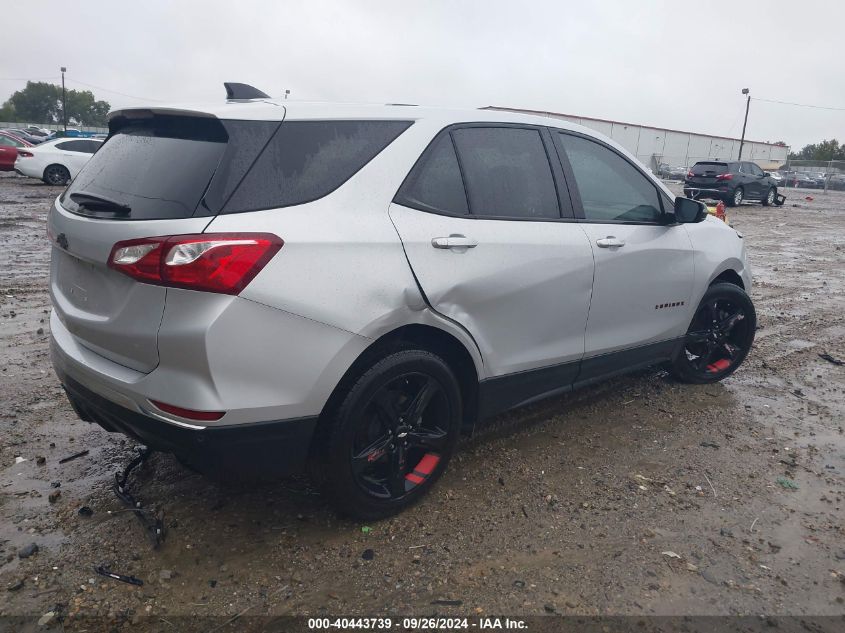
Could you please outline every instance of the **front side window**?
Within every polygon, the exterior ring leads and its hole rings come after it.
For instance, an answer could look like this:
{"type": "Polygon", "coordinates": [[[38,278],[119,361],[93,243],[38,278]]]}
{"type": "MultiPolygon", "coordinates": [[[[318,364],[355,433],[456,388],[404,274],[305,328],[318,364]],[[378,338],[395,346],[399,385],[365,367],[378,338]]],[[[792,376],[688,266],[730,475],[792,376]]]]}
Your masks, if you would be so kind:
{"type": "Polygon", "coordinates": [[[452,131],[465,180],[471,215],[528,219],[559,218],[560,214],[553,176],[540,132],[534,129],[503,127],[471,127],[452,131]]]}
{"type": "Polygon", "coordinates": [[[586,220],[602,222],[641,222],[650,223],[661,222],[662,211],[657,189],[653,183],[630,163],[617,153],[598,143],[582,137],[558,132],[561,144],[570,162],[581,199],[586,220]]]}
{"type": "Polygon", "coordinates": [[[464,215],[468,213],[467,199],[456,154],[450,134],[447,132],[440,135],[431,146],[419,164],[415,166],[398,193],[395,200],[399,204],[424,210],[455,215],[464,215]]]}

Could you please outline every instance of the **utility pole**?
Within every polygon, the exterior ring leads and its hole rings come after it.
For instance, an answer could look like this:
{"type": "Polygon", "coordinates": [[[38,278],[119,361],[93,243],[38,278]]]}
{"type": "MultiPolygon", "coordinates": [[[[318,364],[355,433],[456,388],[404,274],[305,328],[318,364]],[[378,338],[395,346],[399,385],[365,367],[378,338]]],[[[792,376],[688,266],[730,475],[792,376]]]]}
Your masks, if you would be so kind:
{"type": "Polygon", "coordinates": [[[65,77],[66,67],[62,67],[60,68],[62,75],[62,107],[64,130],[66,134],[67,131],[67,123],[66,102],[66,98],[65,77]]]}
{"type": "Polygon", "coordinates": [[[750,93],[748,88],[742,89],[742,94],[747,95],[747,101],[746,106],[745,117],[743,127],[739,152],[738,160],[741,160],[747,123],[748,116],[750,103],[750,93]]]}

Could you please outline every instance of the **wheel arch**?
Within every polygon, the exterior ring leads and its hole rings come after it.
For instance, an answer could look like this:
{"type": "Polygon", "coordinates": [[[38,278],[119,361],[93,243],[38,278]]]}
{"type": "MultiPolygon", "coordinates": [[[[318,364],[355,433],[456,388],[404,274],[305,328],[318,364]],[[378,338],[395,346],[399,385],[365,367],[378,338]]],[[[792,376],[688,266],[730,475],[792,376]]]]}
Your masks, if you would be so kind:
{"type": "Polygon", "coordinates": [[[739,287],[745,290],[745,284],[740,274],[731,268],[728,268],[720,273],[712,279],[708,285],[708,287],[718,283],[730,283],[739,287]]]}
{"type": "Polygon", "coordinates": [[[358,377],[376,362],[387,355],[399,350],[413,348],[425,350],[438,355],[446,362],[455,374],[460,389],[462,400],[462,433],[472,433],[478,413],[478,397],[479,377],[474,358],[464,344],[452,334],[440,328],[426,324],[415,323],[401,326],[383,334],[373,341],[353,362],[347,369],[327,400],[319,417],[318,427],[311,449],[312,454],[316,454],[318,442],[330,426],[332,415],[358,377]]]}

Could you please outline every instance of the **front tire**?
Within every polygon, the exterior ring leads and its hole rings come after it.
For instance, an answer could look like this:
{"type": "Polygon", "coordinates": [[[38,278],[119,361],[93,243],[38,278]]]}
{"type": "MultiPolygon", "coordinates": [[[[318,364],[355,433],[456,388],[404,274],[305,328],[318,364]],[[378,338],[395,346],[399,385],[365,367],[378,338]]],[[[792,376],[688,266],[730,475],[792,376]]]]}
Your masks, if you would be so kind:
{"type": "Polygon", "coordinates": [[[774,204],[776,192],[775,187],[771,187],[768,191],[762,201],[763,206],[769,206],[774,204]]]}
{"type": "Polygon", "coordinates": [[[438,356],[428,351],[413,349],[391,353],[377,362],[357,379],[331,418],[327,441],[328,447],[325,481],[330,496],[341,513],[365,520],[380,519],[394,514],[413,504],[425,495],[445,470],[454,451],[460,433],[462,404],[458,382],[448,365],[438,356]]]}
{"type": "Polygon", "coordinates": [[[672,373],[679,381],[696,384],[703,384],[717,382],[732,374],[744,361],[752,345],[756,328],[756,314],[752,301],[743,289],[731,283],[716,283],[709,288],[702,299],[685,336],[683,348],[673,361],[671,367],[672,373]]]}
{"type": "Polygon", "coordinates": [[[67,169],[61,165],[50,165],[44,170],[43,180],[46,184],[54,186],[65,186],[70,180],[70,175],[67,169]]]}

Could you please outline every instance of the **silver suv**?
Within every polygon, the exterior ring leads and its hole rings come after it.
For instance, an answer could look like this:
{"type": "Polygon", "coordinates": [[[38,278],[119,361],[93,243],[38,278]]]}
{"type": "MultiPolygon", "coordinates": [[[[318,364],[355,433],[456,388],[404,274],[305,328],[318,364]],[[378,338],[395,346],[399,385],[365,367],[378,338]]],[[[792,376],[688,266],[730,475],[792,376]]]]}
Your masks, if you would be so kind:
{"type": "Polygon", "coordinates": [[[698,202],[674,196],[623,148],[595,132],[561,120],[482,110],[452,111],[409,106],[324,105],[238,98],[236,90],[228,102],[206,106],[122,110],[111,114],[109,138],[53,206],[48,216],[51,243],[52,351],[53,365],[79,417],[174,454],[193,468],[217,478],[287,475],[314,463],[340,510],[366,519],[390,515],[421,497],[444,471],[459,438],[500,412],[643,366],[666,362],[680,380],[701,384],[725,378],[742,363],[754,338],[755,312],[747,293],[751,283],[742,237],[698,202]]]}

